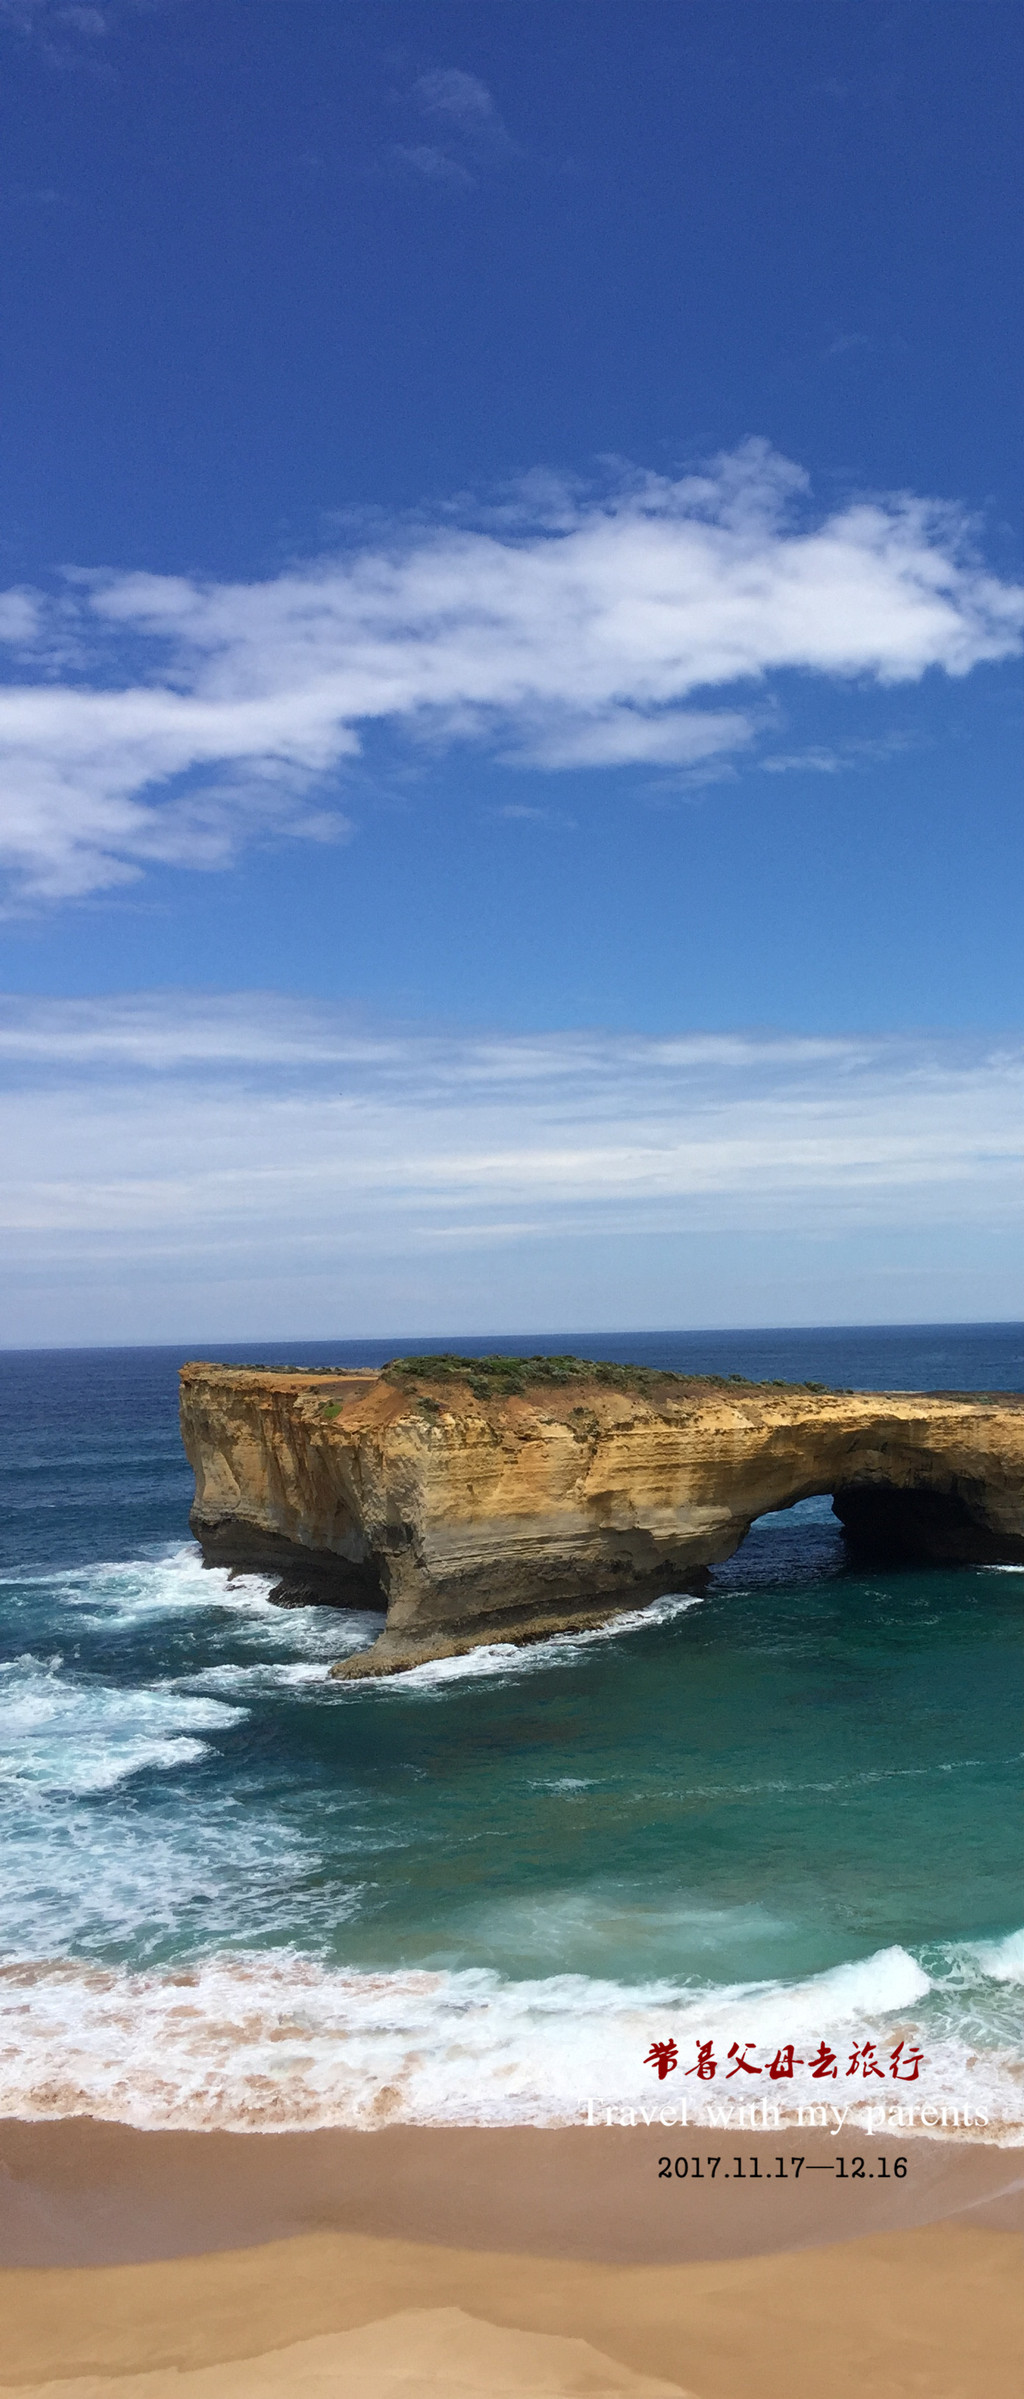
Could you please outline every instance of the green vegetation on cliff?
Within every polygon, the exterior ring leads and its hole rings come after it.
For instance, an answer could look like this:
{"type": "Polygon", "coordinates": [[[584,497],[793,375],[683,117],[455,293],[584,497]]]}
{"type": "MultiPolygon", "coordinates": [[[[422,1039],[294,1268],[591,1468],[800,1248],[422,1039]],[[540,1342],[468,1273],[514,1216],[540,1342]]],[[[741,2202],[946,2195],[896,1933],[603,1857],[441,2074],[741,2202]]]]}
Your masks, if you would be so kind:
{"type": "MultiPolygon", "coordinates": [[[[393,1359],[382,1370],[383,1378],[400,1386],[463,1384],[478,1398],[493,1400],[522,1395],[541,1386],[569,1386],[582,1383],[633,1393],[654,1393],[668,1384],[683,1388],[730,1385],[758,1388],[746,1377],[734,1373],[728,1377],[684,1375],[668,1370],[589,1360],[571,1354],[518,1357],[498,1353],[474,1359],[451,1352],[393,1359]]],[[[826,1387],[815,1382],[793,1387],[819,1391],[826,1387]]],[[[760,1388],[788,1387],[780,1381],[760,1388]]]]}
{"type": "Polygon", "coordinates": [[[520,1395],[539,1386],[565,1386],[583,1382],[633,1391],[646,1390],[665,1381],[682,1382],[687,1378],[641,1368],[587,1360],[570,1355],[540,1355],[525,1357],[497,1354],[471,1359],[451,1352],[395,1359],[382,1369],[384,1379],[400,1385],[457,1383],[467,1385],[476,1397],[494,1399],[520,1395]]]}

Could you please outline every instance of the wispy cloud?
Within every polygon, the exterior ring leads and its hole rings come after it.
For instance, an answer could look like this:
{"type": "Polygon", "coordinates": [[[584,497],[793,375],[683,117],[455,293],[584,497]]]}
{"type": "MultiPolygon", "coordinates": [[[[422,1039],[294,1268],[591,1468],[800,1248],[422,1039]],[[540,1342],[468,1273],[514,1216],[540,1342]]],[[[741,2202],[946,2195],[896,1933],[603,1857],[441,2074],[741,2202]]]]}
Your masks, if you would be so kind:
{"type": "Polygon", "coordinates": [[[824,518],[814,513],[802,472],[757,441],[687,477],[623,477],[602,493],[560,493],[558,517],[479,526],[448,516],[258,583],[214,583],[157,574],[112,572],[71,578],[56,610],[19,591],[7,600],[7,635],[21,653],[34,641],[36,673],[0,690],[5,797],[0,852],[16,896],[58,900],[133,880],[152,862],[223,865],[245,841],[284,833],[330,838],[339,769],[359,753],[362,729],[377,723],[434,748],[472,741],[522,769],[640,766],[704,770],[756,747],[765,723],[756,688],[777,670],[894,686],[936,669],[955,677],[1021,649],[1024,592],[986,571],[956,510],[904,494],[853,501],[824,518]]]}
{"type": "Polygon", "coordinates": [[[12,588],[0,594],[0,644],[20,651],[33,649],[40,632],[42,610],[39,600],[32,592],[12,588]]]}
{"type": "Polygon", "coordinates": [[[499,821],[543,824],[550,828],[560,830],[578,830],[578,820],[562,811],[558,811],[524,802],[509,802],[497,806],[488,812],[499,821]]]}
{"type": "MultiPolygon", "coordinates": [[[[9,1001],[0,1012],[0,1216],[12,1293],[0,1340],[20,1337],[17,1284],[88,1285],[98,1275],[135,1294],[144,1330],[153,1277],[177,1290],[178,1324],[193,1292],[270,1285],[287,1294],[307,1274],[322,1294],[366,1274],[420,1278],[422,1323],[459,1323],[460,1261],[561,1247],[577,1290],[590,1253],[599,1290],[609,1243],[624,1261],[701,1241],[823,1243],[868,1232],[885,1271],[886,1240],[945,1228],[975,1247],[983,1233],[1017,1224],[1023,1143],[1020,1043],[743,1036],[440,1036],[362,1025],[338,1011],[257,993],[214,999],[162,995],[82,1002],[9,1001]]],[[[501,1317],[500,1279],[491,1292],[492,1323],[501,1317]]]]}
{"type": "Polygon", "coordinates": [[[482,175],[500,168],[523,155],[499,114],[490,90],[479,78],[457,68],[434,69],[419,77],[402,103],[426,124],[432,139],[392,144],[388,153],[394,164],[434,181],[471,189],[482,175]]]}
{"type": "Polygon", "coordinates": [[[0,1006],[0,1225],[7,1272],[0,1341],[234,1338],[308,1331],[429,1331],[651,1322],[827,1322],[845,1314],[892,1316],[892,1276],[901,1275],[903,1315],[1006,1315],[1019,1302],[1019,1179],[1024,1151],[1021,1044],[728,1034],[448,1036],[366,1024],[340,1010],[257,992],[219,998],[152,994],[102,1000],[13,1000],[0,1006]],[[869,1259],[852,1304],[839,1269],[848,1257],[869,1259]]]}
{"type": "Polygon", "coordinates": [[[109,12],[96,6],[74,5],[60,5],[53,12],[57,23],[91,40],[104,38],[109,30],[109,12]]]}
{"type": "Polygon", "coordinates": [[[111,6],[77,5],[71,0],[0,0],[0,30],[6,29],[22,36],[48,38],[56,34],[75,34],[90,41],[103,40],[110,30],[114,10],[111,6]]]}
{"type": "Polygon", "coordinates": [[[812,744],[797,752],[777,752],[765,754],[758,762],[763,771],[778,774],[796,771],[833,774],[858,768],[863,769],[906,751],[913,745],[908,733],[894,730],[890,734],[874,738],[849,738],[831,745],[812,744]]]}
{"type": "Polygon", "coordinates": [[[413,99],[424,115],[455,130],[480,159],[513,157],[520,154],[497,110],[491,92],[480,79],[461,70],[448,68],[430,71],[419,78],[413,88],[413,99]]]}
{"type": "Polygon", "coordinates": [[[101,50],[124,7],[124,0],[109,0],[106,6],[76,4],[76,0],[0,0],[0,33],[6,32],[29,44],[48,67],[110,73],[98,64],[101,50]]]}
{"type": "Polygon", "coordinates": [[[471,189],[476,178],[461,160],[451,156],[438,146],[424,143],[406,144],[397,143],[390,146],[389,155],[395,164],[431,181],[456,188],[471,189]]]}

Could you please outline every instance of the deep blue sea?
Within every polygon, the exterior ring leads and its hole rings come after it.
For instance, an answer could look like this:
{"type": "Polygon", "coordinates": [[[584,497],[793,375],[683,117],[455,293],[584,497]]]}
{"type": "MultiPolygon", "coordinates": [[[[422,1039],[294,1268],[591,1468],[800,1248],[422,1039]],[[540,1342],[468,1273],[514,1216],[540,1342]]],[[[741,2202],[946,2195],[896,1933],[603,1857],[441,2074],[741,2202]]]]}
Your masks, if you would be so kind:
{"type": "Polygon", "coordinates": [[[585,2103],[624,2110],[675,2096],[760,2101],[770,2056],[792,2043],[806,2078],[771,2083],[771,2097],[917,2102],[987,2113],[993,2132],[1020,2125],[1024,2074],[1024,1570],[854,1572],[826,1499],[762,1520],[702,1598],[663,1599],[601,1631],[446,1661],[376,1683],[330,1683],[329,1663],[373,1636],[380,1619],[272,1606],[265,1580],[204,1570],[186,1527],[192,1481],[177,1439],[176,1374],[186,1354],[301,1365],[372,1365],[408,1349],[566,1351],[650,1365],[874,1389],[1024,1390],[1024,1326],[385,1341],[0,1354],[0,2112],[32,2116],[87,2112],[144,2124],[310,2125],[336,2122],[573,2120],[585,2103]],[[643,2061],[651,2042],[672,2039],[680,2057],[675,2082],[661,2087],[643,2061]],[[719,2070],[714,2089],[684,2072],[709,2038],[719,2070]],[[806,2080],[820,2041],[835,2051],[836,2079],[806,2080]],[[727,2066],[734,2041],[763,2079],[727,2066]],[[882,2071],[864,2078],[863,2043],[871,2039],[882,2071]],[[904,2083],[913,2049],[924,2059],[912,2089],[904,2083]]]}

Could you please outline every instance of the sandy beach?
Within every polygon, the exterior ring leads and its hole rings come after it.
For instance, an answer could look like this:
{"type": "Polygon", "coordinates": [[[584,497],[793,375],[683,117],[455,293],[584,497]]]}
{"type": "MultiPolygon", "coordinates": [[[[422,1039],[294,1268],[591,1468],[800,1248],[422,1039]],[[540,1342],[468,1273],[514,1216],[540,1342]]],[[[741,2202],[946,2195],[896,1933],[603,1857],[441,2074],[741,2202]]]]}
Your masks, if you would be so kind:
{"type": "Polygon", "coordinates": [[[649,2129],[387,2130],[266,2135],[143,2133],[81,2119],[0,2127],[0,2387],[7,2396],[52,2388],[73,2399],[117,2390],[122,2399],[295,2399],[342,2390],[358,2399],[433,2393],[631,2393],[638,2399],[684,2391],[699,2399],[737,2399],[749,2390],[796,2399],[903,2399],[1011,2399],[1024,2353],[1024,2151],[963,2142],[858,2140],[865,2178],[838,2177],[828,2135],[748,2135],[710,2178],[711,2135],[689,2133],[682,2178],[649,2129]],[[897,2154],[908,2158],[905,2178],[891,2173],[897,2154]]]}

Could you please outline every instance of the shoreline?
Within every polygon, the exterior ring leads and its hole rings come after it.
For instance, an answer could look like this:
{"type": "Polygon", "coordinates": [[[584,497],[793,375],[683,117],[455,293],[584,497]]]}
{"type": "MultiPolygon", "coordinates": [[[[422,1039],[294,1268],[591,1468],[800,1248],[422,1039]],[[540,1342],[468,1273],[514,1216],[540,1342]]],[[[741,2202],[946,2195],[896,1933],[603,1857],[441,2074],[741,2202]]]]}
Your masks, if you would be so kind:
{"type": "MultiPolygon", "coordinates": [[[[927,2399],[1016,2399],[1024,2331],[1024,2149],[917,2140],[905,2180],[839,2181],[820,2166],[824,2137],[808,2138],[805,2169],[797,2179],[657,2179],[658,2141],[647,2129],[440,2131],[414,2127],[314,2134],[141,2133],[84,2118],[0,2124],[0,2394],[11,2399],[249,2399],[309,2399],[344,2389],[354,2399],[399,2399],[399,2394],[596,2393],[639,2391],[635,2376],[705,2399],[887,2399],[913,2389],[927,2399]]],[[[747,2133],[742,2154],[768,2167],[773,2141],[747,2133]]]]}
{"type": "MultiPolygon", "coordinates": [[[[207,1954],[134,1967],[61,1954],[11,1956],[0,1968],[0,2115],[37,2123],[89,2117],[138,2129],[278,2134],[405,2127],[437,2129],[687,2127],[711,2133],[823,2131],[907,2140],[950,2137],[985,2144],[1024,2145],[1017,1989],[1024,1960],[1024,1928],[1002,1935],[925,1945],[917,1955],[897,1943],[795,1980],[686,1990],[647,1981],[630,1986],[579,1973],[510,1975],[489,1967],[344,1965],[291,1947],[211,1948],[207,1954]],[[810,2054],[826,2024],[832,2041],[855,2041],[852,2057],[810,2054]],[[780,2052],[799,2035],[801,2055],[787,2061],[780,2052]]],[[[551,1828],[543,1813],[532,1821],[537,1840],[551,1828]]],[[[442,1820],[420,1851],[428,1860],[442,1820]]]]}

